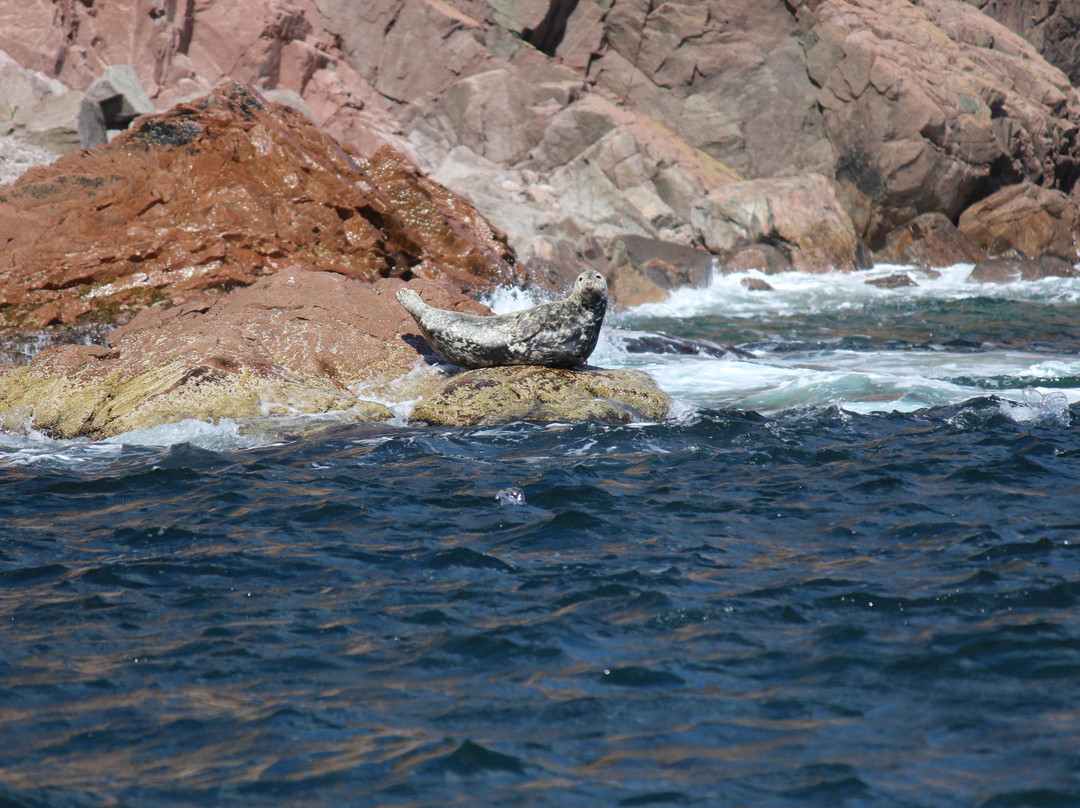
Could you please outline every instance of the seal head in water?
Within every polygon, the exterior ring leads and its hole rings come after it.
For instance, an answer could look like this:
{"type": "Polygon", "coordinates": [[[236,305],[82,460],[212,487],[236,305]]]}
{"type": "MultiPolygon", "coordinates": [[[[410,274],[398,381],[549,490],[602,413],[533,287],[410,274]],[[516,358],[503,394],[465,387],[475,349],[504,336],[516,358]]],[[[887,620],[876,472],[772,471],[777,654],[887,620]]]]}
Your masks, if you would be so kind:
{"type": "Polygon", "coordinates": [[[587,269],[578,276],[571,294],[565,299],[504,315],[481,316],[438,309],[424,303],[416,292],[410,289],[399,289],[396,298],[412,316],[434,350],[446,361],[465,368],[476,368],[509,365],[539,365],[561,368],[570,368],[584,363],[595,348],[607,305],[607,284],[602,274],[587,269]]]}

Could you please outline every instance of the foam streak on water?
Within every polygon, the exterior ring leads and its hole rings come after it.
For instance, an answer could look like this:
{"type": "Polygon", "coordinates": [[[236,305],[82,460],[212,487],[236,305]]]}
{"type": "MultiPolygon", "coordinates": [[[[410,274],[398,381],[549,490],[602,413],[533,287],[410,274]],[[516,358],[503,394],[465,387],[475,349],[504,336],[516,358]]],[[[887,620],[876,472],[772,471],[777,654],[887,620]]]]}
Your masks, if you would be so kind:
{"type": "Polygon", "coordinates": [[[865,275],[769,276],[776,293],[747,293],[736,277],[610,318],[594,363],[644,367],[681,400],[676,416],[661,424],[514,424],[456,430],[408,424],[348,425],[269,444],[233,422],[171,424],[104,442],[54,441],[25,428],[0,437],[0,803],[19,808],[106,806],[626,806],[971,806],[990,808],[1080,805],[1080,402],[1080,283],[1064,280],[1005,286],[970,285],[961,266],[915,288],[884,290],[864,285],[865,275]],[[629,332],[659,332],[750,349],[755,359],[627,352],[629,332]]]}
{"type": "Polygon", "coordinates": [[[615,314],[594,361],[600,364],[628,364],[648,370],[671,394],[699,405],[745,407],[769,414],[796,407],[837,405],[854,412],[908,411],[954,404],[991,393],[1013,403],[1051,396],[1051,409],[1080,400],[1080,331],[1074,317],[1080,306],[1080,282],[1073,279],[1050,279],[1038,283],[984,284],[967,281],[971,266],[962,265],[945,269],[936,279],[919,276],[919,287],[894,290],[875,287],[865,281],[903,269],[889,266],[872,273],[809,275],[797,272],[768,278],[774,292],[750,292],[741,285],[742,276],[718,276],[707,290],[677,290],[664,301],[615,314]],[[699,336],[752,349],[756,356],[753,360],[718,359],[700,355],[674,357],[625,354],[612,334],[627,328],[664,331],[684,336],[699,336]],[[1051,319],[1050,325],[1067,333],[1056,333],[1057,349],[1041,344],[1039,316],[1051,319]]]}

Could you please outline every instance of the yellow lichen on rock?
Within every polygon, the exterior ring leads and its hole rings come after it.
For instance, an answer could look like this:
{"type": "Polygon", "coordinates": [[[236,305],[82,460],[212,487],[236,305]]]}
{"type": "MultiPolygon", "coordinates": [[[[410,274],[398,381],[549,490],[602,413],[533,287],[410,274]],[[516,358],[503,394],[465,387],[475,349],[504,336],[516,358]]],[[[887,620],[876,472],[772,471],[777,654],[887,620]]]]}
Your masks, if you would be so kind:
{"type": "Polygon", "coordinates": [[[482,368],[457,374],[427,395],[415,406],[411,414],[412,419],[443,425],[473,425],[499,423],[516,420],[549,421],[571,421],[594,420],[615,423],[662,420],[668,413],[672,401],[645,372],[632,369],[598,369],[566,370],[529,366],[482,368]]]}

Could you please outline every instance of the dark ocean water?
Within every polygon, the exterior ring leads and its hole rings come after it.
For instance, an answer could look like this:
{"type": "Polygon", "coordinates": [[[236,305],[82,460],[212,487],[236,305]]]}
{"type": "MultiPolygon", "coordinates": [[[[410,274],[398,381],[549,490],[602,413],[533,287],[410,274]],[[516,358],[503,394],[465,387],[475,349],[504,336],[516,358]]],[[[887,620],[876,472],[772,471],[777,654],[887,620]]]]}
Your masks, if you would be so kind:
{"type": "Polygon", "coordinates": [[[732,329],[763,356],[755,363],[693,357],[626,359],[658,371],[687,403],[669,423],[484,428],[340,427],[318,436],[242,448],[189,424],[159,445],[59,443],[38,436],[0,436],[0,806],[1080,806],[1080,374],[1070,364],[1080,309],[1056,296],[1015,301],[1017,316],[978,322],[972,309],[1000,312],[1000,303],[903,298],[928,338],[875,330],[879,309],[756,312],[753,323],[718,326],[715,312],[644,312],[622,324],[730,340],[732,329]],[[919,408],[901,394],[877,410],[862,381],[903,377],[955,399],[919,408]],[[730,406],[744,382],[710,393],[722,373],[745,382],[748,391],[782,375],[794,402],[771,409],[730,406]],[[937,351],[947,360],[935,376],[926,357],[937,351]]]}

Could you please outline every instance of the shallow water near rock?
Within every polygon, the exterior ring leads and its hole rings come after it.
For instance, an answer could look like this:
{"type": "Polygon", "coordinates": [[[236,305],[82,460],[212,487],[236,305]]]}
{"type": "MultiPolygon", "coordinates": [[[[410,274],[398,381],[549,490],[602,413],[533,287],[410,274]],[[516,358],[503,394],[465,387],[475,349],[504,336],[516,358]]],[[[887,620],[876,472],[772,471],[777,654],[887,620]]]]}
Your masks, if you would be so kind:
{"type": "Polygon", "coordinates": [[[1065,279],[1002,287],[967,284],[963,266],[917,288],[881,290],[854,276],[773,276],[774,293],[749,293],[733,277],[612,318],[594,364],[644,367],[681,402],[677,413],[661,424],[524,424],[462,429],[341,425],[320,434],[267,444],[232,425],[185,422],[97,443],[52,441],[37,435],[0,435],[0,804],[17,806],[340,805],[1062,806],[1080,804],[1080,611],[1080,282],[1065,279]],[[756,359],[624,353],[620,334],[653,331],[740,345],[756,359]]]}

